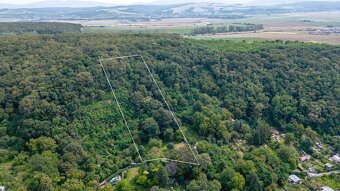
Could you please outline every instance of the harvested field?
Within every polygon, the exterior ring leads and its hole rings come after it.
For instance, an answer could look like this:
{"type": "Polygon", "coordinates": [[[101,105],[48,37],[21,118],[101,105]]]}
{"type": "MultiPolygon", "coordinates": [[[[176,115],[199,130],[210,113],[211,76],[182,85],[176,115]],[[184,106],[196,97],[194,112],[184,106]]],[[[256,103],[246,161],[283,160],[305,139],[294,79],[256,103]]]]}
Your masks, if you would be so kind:
{"type": "Polygon", "coordinates": [[[278,39],[286,41],[288,40],[293,41],[313,42],[316,43],[325,43],[337,45],[340,45],[340,35],[335,36],[329,35],[311,35],[302,33],[284,32],[260,32],[256,33],[243,33],[233,34],[227,33],[211,35],[197,36],[191,38],[208,39],[224,39],[243,38],[245,39],[250,38],[254,39],[254,38],[270,40],[274,40],[278,39]]]}

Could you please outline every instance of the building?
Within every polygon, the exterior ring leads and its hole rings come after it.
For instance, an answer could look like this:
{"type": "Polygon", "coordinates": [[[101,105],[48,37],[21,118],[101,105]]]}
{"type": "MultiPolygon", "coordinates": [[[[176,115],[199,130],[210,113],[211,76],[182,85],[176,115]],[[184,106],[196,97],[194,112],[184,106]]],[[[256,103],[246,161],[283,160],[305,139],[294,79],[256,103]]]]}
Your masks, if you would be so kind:
{"type": "Polygon", "coordinates": [[[315,173],[307,173],[308,177],[313,178],[311,177],[316,177],[318,175],[315,173]]]}
{"type": "Polygon", "coordinates": [[[318,152],[316,153],[320,152],[320,148],[314,147],[312,147],[313,152],[318,152]]]}
{"type": "Polygon", "coordinates": [[[334,155],[330,158],[329,159],[329,160],[337,164],[339,164],[340,162],[340,157],[338,155],[334,155]]]}
{"type": "Polygon", "coordinates": [[[299,157],[299,161],[303,162],[306,161],[310,160],[311,158],[311,156],[309,155],[301,155],[303,156],[299,157]]]}
{"type": "Polygon", "coordinates": [[[0,186],[0,191],[6,191],[5,186],[0,186]]]}
{"type": "Polygon", "coordinates": [[[293,174],[289,176],[288,179],[290,183],[295,184],[293,185],[299,184],[303,181],[302,180],[294,174],[293,174]]]}
{"type": "Polygon", "coordinates": [[[310,173],[317,173],[317,172],[314,167],[310,167],[309,170],[310,173]]]}
{"type": "Polygon", "coordinates": [[[321,186],[321,191],[335,191],[331,188],[326,186],[322,187],[321,186]]]}
{"type": "Polygon", "coordinates": [[[322,143],[318,143],[317,141],[316,145],[318,148],[323,149],[323,144],[322,143]]]}
{"type": "Polygon", "coordinates": [[[272,139],[278,142],[280,142],[285,136],[285,134],[281,134],[280,132],[276,130],[272,130],[272,139]]]}
{"type": "Polygon", "coordinates": [[[327,163],[324,165],[326,169],[327,168],[329,170],[331,170],[333,167],[333,165],[329,163],[327,163]]]}
{"type": "Polygon", "coordinates": [[[307,29],[308,33],[308,34],[315,35],[339,35],[340,33],[340,27],[328,27],[322,28],[324,27],[318,27],[320,28],[307,29]]]}
{"type": "Polygon", "coordinates": [[[120,175],[113,177],[109,182],[113,185],[117,184],[120,180],[121,182],[121,178],[122,179],[120,175]]]}

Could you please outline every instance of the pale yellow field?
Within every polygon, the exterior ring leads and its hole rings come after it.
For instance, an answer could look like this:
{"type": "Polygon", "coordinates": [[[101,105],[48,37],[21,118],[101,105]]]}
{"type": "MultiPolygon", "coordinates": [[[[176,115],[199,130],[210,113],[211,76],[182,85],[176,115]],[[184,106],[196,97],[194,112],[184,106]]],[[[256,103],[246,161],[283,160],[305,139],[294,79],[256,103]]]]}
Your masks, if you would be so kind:
{"type": "Polygon", "coordinates": [[[155,32],[185,34],[189,34],[191,30],[197,27],[212,25],[228,25],[236,23],[252,23],[263,24],[264,29],[259,31],[253,32],[236,33],[212,34],[201,36],[196,36],[191,38],[254,38],[276,40],[276,39],[285,40],[310,42],[335,44],[340,46],[340,36],[322,35],[309,35],[306,31],[311,28],[320,27],[324,27],[328,25],[340,26],[340,12],[333,11],[335,12],[304,12],[284,14],[260,15],[256,15],[242,19],[220,19],[198,18],[172,18],[157,20],[159,19],[152,19],[149,21],[140,21],[134,22],[126,20],[122,21],[116,20],[91,20],[69,21],[62,21],[82,24],[83,26],[98,27],[92,30],[87,30],[90,32],[96,32],[100,31],[105,32],[134,31],[155,32]]]}
{"type": "Polygon", "coordinates": [[[259,32],[255,33],[245,33],[231,34],[229,33],[211,35],[197,36],[192,38],[201,38],[205,39],[206,38],[219,39],[246,38],[257,38],[261,39],[274,40],[278,39],[283,40],[310,42],[317,43],[325,43],[337,45],[340,45],[340,35],[335,36],[327,35],[311,35],[303,33],[292,33],[286,32],[288,33],[268,32],[259,32]]]}

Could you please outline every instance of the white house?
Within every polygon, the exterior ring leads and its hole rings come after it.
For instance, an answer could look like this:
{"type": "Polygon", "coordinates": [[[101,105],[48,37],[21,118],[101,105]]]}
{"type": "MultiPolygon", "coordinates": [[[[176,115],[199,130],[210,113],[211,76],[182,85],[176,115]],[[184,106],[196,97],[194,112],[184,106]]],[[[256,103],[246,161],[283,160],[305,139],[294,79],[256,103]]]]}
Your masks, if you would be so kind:
{"type": "Polygon", "coordinates": [[[329,160],[337,164],[339,164],[340,162],[340,157],[338,155],[334,155],[330,158],[329,159],[329,160]]]}
{"type": "Polygon", "coordinates": [[[333,165],[329,163],[326,163],[325,166],[328,170],[331,170],[333,167],[333,165]]]}
{"type": "Polygon", "coordinates": [[[295,185],[298,184],[300,184],[302,180],[294,174],[290,175],[288,178],[289,182],[295,185]]]}
{"type": "Polygon", "coordinates": [[[5,186],[0,186],[0,191],[6,191],[5,186]]]}
{"type": "Polygon", "coordinates": [[[322,187],[321,186],[321,191],[335,191],[331,188],[326,186],[322,187]]]}

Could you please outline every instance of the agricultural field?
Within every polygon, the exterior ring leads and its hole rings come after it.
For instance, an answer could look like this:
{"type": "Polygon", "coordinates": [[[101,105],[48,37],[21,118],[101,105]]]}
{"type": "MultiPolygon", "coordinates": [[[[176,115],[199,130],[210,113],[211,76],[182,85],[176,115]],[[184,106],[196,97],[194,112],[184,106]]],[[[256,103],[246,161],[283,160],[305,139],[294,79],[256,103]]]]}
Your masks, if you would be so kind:
{"type": "Polygon", "coordinates": [[[340,45],[340,36],[320,35],[312,35],[300,33],[290,32],[259,32],[255,33],[251,32],[246,32],[248,33],[228,34],[224,33],[224,34],[207,35],[201,36],[190,37],[188,38],[203,39],[232,39],[230,40],[237,39],[242,39],[249,40],[247,39],[266,40],[275,40],[277,39],[285,41],[299,41],[315,43],[326,43],[331,44],[340,45]]]}
{"type": "Polygon", "coordinates": [[[137,32],[148,33],[171,33],[183,35],[185,37],[199,39],[247,39],[270,40],[299,41],[317,43],[326,43],[338,45],[340,44],[340,35],[312,35],[308,33],[308,30],[329,26],[340,27],[340,12],[332,11],[334,12],[304,12],[296,13],[251,15],[249,17],[242,19],[218,19],[196,18],[177,18],[143,21],[130,22],[118,20],[100,20],[78,21],[71,21],[82,24],[85,27],[83,31],[86,33],[111,33],[128,32],[133,33],[137,32]],[[196,28],[208,26],[227,26],[242,23],[246,23],[263,24],[264,29],[255,31],[243,32],[234,32],[210,34],[190,36],[188,35],[196,28]]]}

